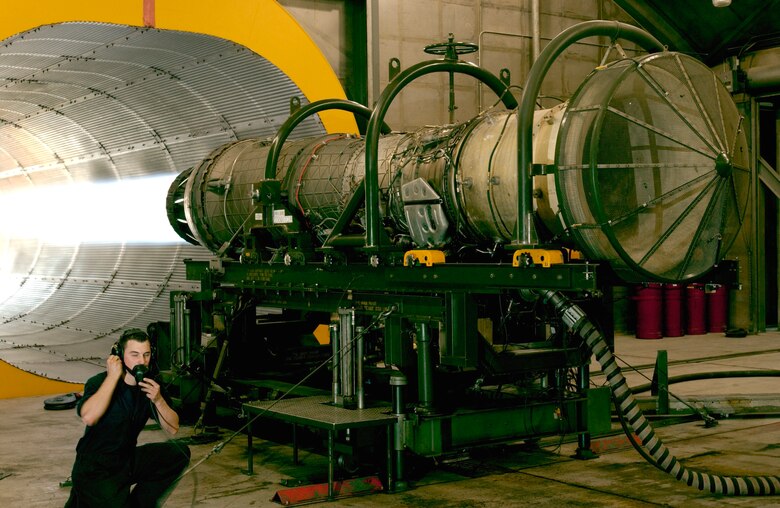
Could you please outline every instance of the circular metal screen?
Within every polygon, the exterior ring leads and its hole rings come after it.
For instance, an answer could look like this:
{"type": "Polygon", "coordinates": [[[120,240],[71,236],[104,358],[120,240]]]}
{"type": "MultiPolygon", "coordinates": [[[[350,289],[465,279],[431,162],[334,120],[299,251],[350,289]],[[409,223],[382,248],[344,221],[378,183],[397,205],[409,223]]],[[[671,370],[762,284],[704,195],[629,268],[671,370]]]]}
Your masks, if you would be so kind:
{"type": "Polygon", "coordinates": [[[705,273],[717,263],[734,240],[742,222],[748,198],[750,174],[747,143],[739,113],[729,93],[709,68],[693,58],[677,53],[666,52],[631,60],[622,60],[593,72],[581,86],[571,101],[561,128],[556,153],[556,185],[564,223],[579,245],[591,259],[607,260],[619,275],[630,281],[650,280],[679,281],[695,278],[705,273]]]}

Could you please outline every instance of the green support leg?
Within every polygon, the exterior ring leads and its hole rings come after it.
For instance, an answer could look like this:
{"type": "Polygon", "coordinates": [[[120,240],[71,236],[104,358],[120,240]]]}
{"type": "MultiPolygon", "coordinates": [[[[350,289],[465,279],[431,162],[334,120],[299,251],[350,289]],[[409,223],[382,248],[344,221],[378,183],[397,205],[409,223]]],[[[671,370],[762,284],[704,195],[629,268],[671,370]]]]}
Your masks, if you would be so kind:
{"type": "Polygon", "coordinates": [[[433,370],[433,361],[431,357],[431,341],[429,327],[429,323],[418,323],[417,326],[418,384],[418,401],[417,412],[424,414],[432,414],[434,410],[433,370]]]}
{"type": "MultiPolygon", "coordinates": [[[[575,453],[574,457],[581,460],[587,460],[599,457],[591,449],[591,435],[589,430],[578,432],[578,447],[575,453]]],[[[589,385],[589,365],[585,364],[578,368],[578,388],[581,393],[585,393],[589,385]]],[[[577,418],[578,420],[578,429],[587,429],[588,416],[587,413],[587,400],[578,404],[577,418]]]]}
{"type": "Polygon", "coordinates": [[[668,383],[668,356],[666,350],[658,350],[653,377],[651,384],[651,394],[657,397],[656,410],[658,414],[669,414],[670,410],[668,383]]]}

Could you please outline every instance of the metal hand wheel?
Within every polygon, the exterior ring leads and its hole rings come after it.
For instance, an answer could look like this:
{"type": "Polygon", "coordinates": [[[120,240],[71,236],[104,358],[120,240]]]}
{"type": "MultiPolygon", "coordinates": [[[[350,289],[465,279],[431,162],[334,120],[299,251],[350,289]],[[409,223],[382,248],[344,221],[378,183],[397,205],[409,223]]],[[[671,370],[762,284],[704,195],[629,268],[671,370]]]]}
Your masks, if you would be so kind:
{"type": "Polygon", "coordinates": [[[448,42],[436,43],[425,46],[424,51],[429,54],[438,55],[443,55],[445,60],[454,61],[458,59],[458,55],[472,53],[478,51],[478,44],[467,42],[456,42],[452,33],[449,33],[448,42]]]}

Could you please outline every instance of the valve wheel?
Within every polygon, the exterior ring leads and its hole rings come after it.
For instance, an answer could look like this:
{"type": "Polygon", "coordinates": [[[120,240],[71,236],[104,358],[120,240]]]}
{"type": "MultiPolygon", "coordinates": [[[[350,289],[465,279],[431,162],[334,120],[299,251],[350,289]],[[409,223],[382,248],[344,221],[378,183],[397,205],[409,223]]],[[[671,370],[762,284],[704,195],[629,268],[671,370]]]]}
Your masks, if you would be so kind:
{"type": "Polygon", "coordinates": [[[449,33],[448,42],[436,43],[425,46],[424,51],[429,54],[436,55],[443,55],[445,60],[454,61],[458,59],[457,55],[472,53],[478,51],[478,46],[476,43],[464,42],[458,42],[454,41],[453,33],[449,33]]]}

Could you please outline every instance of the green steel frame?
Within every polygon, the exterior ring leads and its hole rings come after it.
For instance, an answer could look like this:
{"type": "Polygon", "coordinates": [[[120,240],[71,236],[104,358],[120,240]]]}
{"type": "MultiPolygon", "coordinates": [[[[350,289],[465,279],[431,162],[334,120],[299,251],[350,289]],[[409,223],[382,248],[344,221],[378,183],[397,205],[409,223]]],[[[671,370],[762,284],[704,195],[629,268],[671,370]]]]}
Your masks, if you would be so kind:
{"type": "MultiPolygon", "coordinates": [[[[275,181],[277,160],[284,141],[303,118],[327,109],[341,109],[369,119],[366,129],[366,165],[363,183],[349,200],[331,234],[315,256],[290,256],[285,263],[279,255],[264,263],[250,257],[241,262],[218,258],[208,262],[186,260],[186,278],[201,283],[201,290],[189,295],[188,304],[200,308],[192,314],[208,325],[210,311],[229,308],[242,297],[257,306],[332,314],[347,308],[363,320],[382,320],[382,349],[387,367],[382,375],[390,374],[388,394],[393,397],[392,464],[387,466],[402,483],[404,450],[427,456],[498,441],[533,438],[551,434],[578,432],[581,450],[589,445],[588,433],[609,429],[609,389],[588,389],[588,356],[580,340],[551,346],[552,339],[539,348],[542,354],[520,355],[511,367],[510,375],[533,372],[552,387],[509,401],[493,401],[478,408],[463,404],[458,395],[447,401],[438,401],[437,379],[474,374],[487,360],[479,355],[488,354],[478,328],[481,301],[499,308],[503,297],[531,308],[538,303],[536,290],[554,290],[590,297],[599,295],[598,266],[587,262],[556,265],[545,268],[537,265],[513,267],[507,259],[493,263],[446,263],[429,266],[404,266],[399,250],[382,239],[378,171],[378,145],[380,135],[388,130],[383,119],[394,98],[413,80],[430,73],[466,74],[489,86],[510,110],[519,105],[500,77],[451,55],[443,60],[421,62],[399,73],[382,93],[373,111],[353,101],[333,100],[316,102],[298,110],[283,126],[272,143],[265,166],[265,179],[257,184],[255,201],[268,208],[284,200],[275,181]],[[365,235],[341,235],[342,231],[363,206],[365,211],[365,235]],[[409,411],[403,401],[407,371],[412,377],[408,387],[415,396],[416,409],[409,411]],[[576,369],[576,380],[567,376],[576,369]]],[[[657,41],[642,31],[617,23],[598,22],[569,30],[554,40],[532,69],[519,114],[518,145],[518,244],[524,244],[523,218],[530,212],[531,117],[542,78],[556,56],[572,42],[594,34],[619,36],[657,50],[661,48],[657,41]]],[[[523,329],[514,333],[529,343],[535,334],[523,329]]],[[[248,227],[241,232],[249,238],[255,232],[248,227]]],[[[268,221],[253,228],[274,228],[268,221]]],[[[247,237],[244,246],[254,243],[247,237]]]]}

